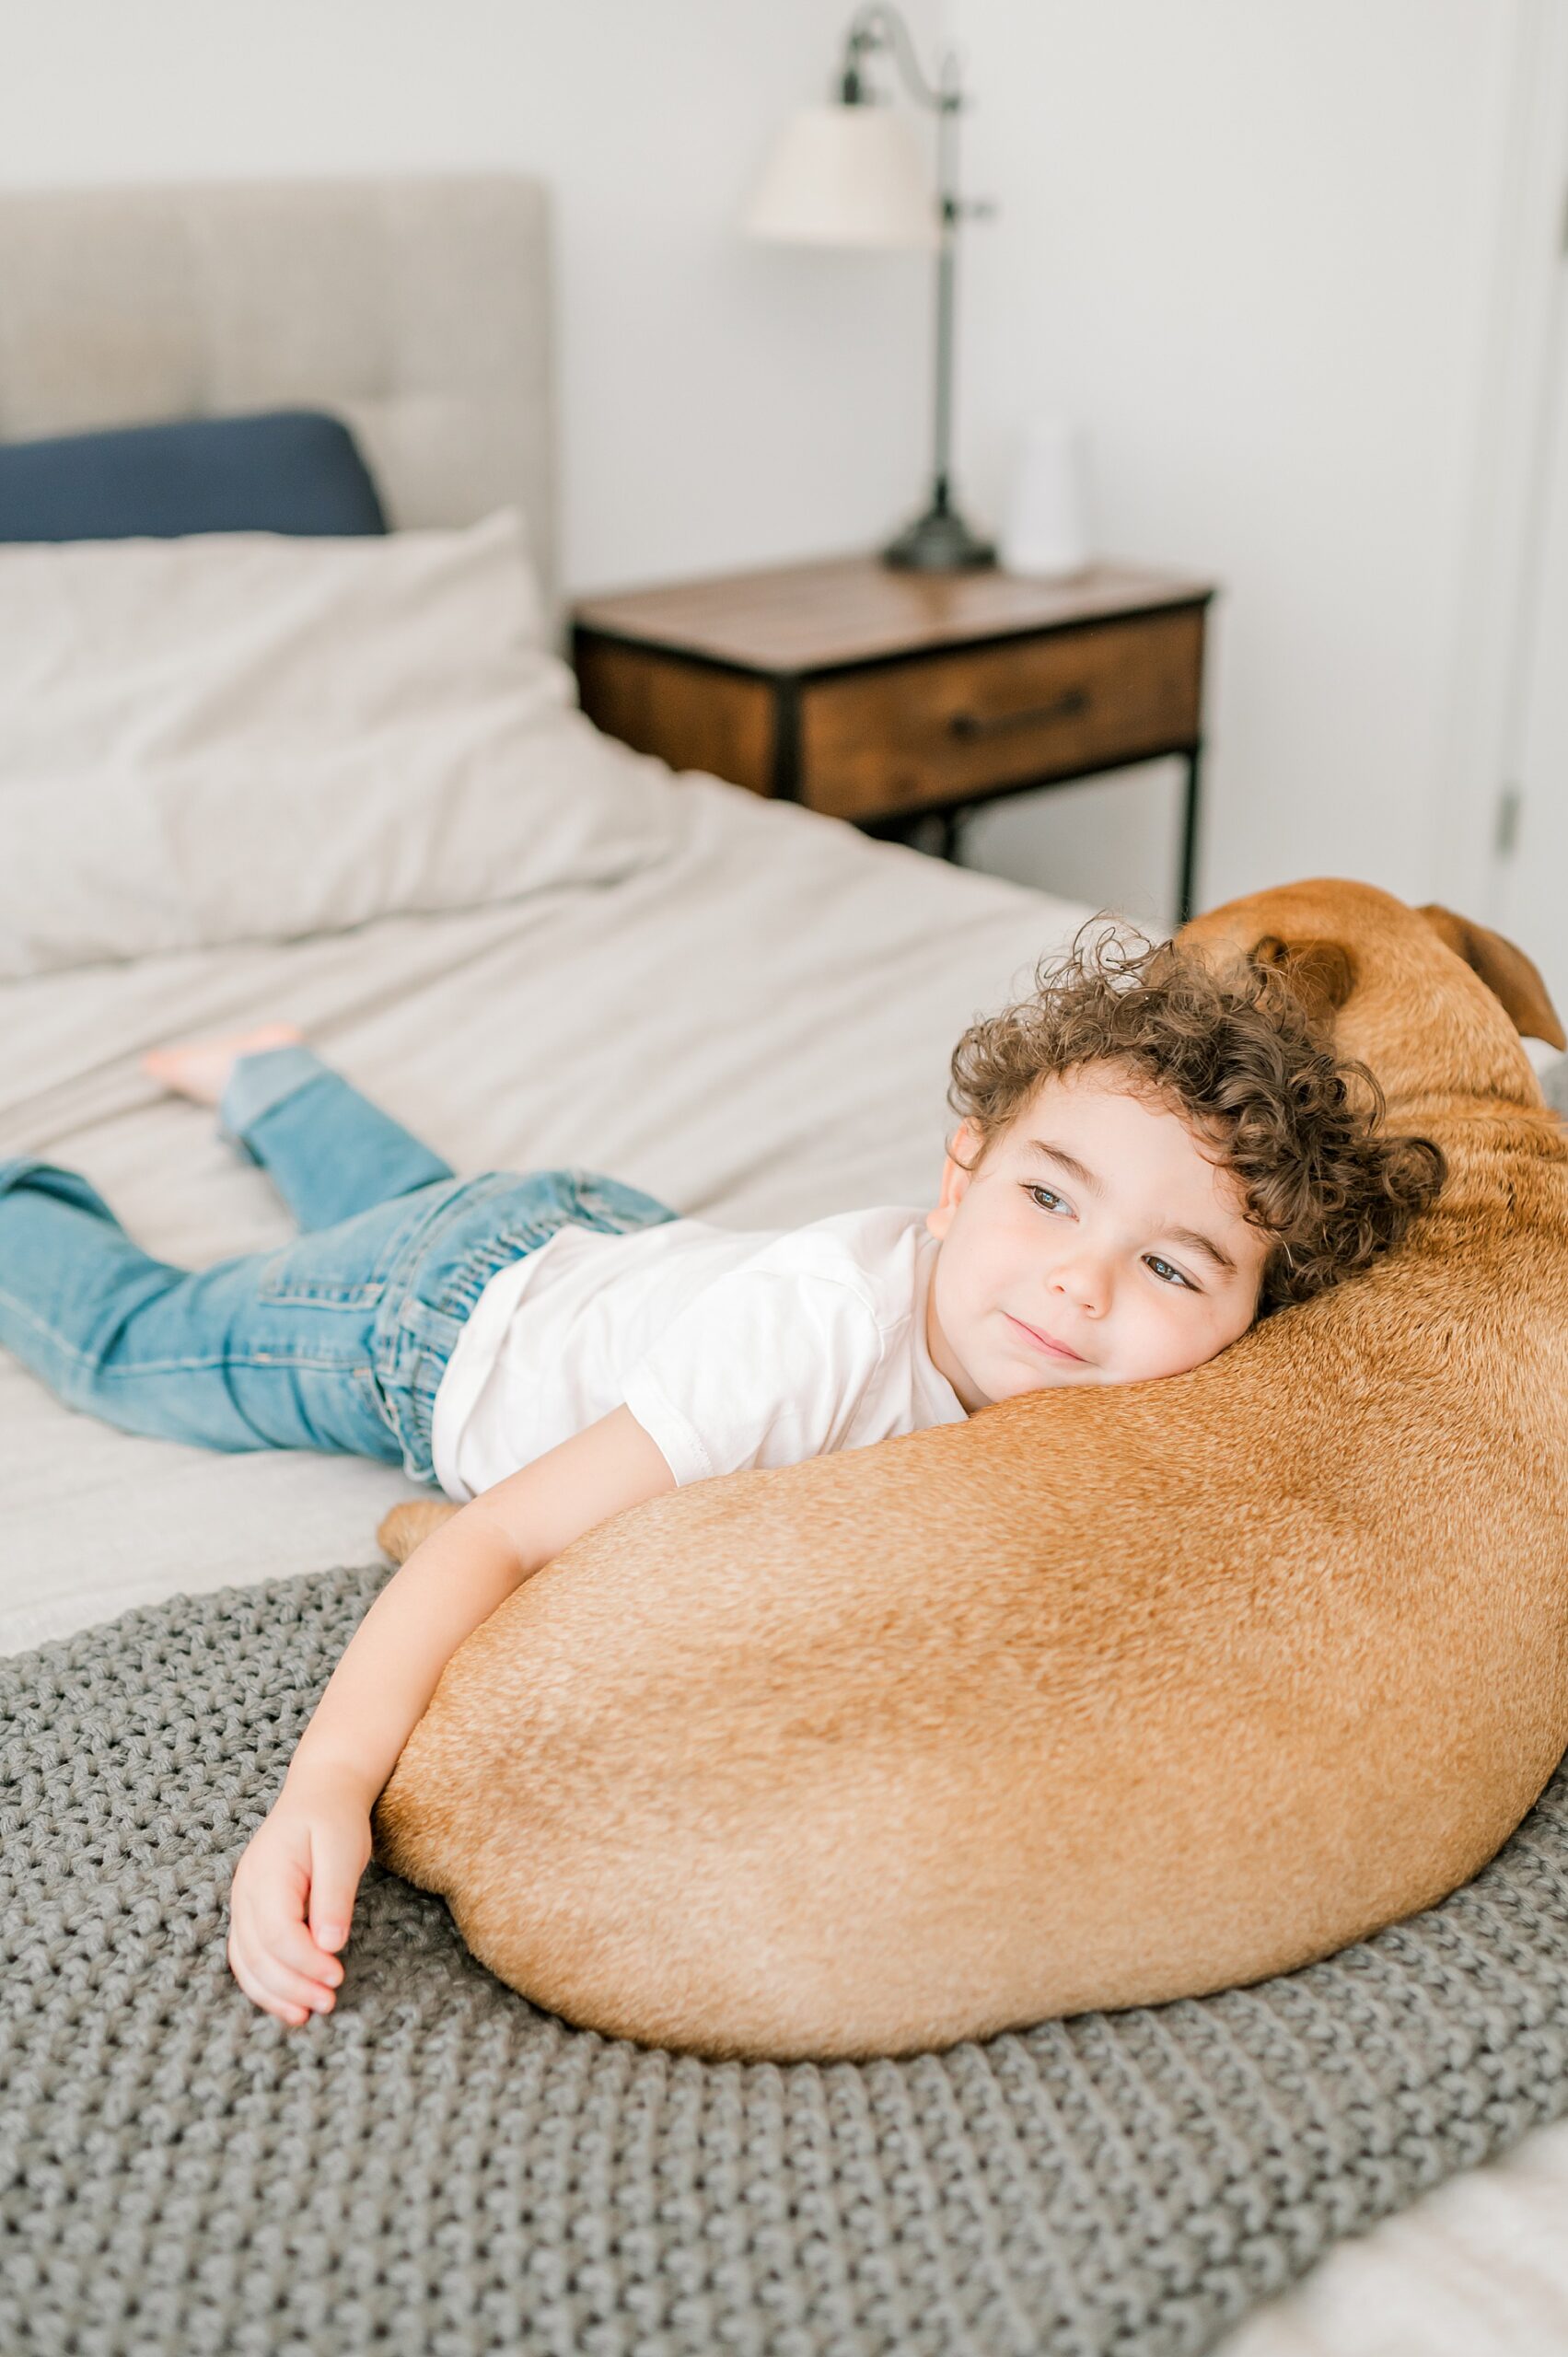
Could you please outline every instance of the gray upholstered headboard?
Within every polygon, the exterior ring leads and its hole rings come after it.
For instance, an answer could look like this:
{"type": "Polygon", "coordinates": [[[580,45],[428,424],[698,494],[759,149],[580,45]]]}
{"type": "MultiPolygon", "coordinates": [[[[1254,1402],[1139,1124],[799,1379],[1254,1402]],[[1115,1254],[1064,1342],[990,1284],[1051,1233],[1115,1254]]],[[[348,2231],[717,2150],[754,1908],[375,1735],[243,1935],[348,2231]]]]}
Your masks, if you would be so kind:
{"type": "Polygon", "coordinates": [[[328,408],[354,430],[395,526],[463,524],[508,503],[525,513],[548,596],[555,583],[555,524],[547,210],[543,187],[526,177],[494,176],[6,192],[0,195],[0,439],[16,439],[94,426],[290,406],[328,408]]]}

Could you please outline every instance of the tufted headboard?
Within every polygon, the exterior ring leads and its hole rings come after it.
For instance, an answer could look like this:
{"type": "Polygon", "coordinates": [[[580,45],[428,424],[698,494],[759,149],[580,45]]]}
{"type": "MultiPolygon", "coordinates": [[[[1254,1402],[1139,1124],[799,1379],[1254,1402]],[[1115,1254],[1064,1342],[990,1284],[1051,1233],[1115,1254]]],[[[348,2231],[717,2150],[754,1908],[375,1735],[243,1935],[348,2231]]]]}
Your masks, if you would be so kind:
{"type": "Polygon", "coordinates": [[[508,503],[523,510],[547,596],[555,585],[555,523],[547,202],[540,182],[499,175],[4,192],[0,196],[0,440],[105,425],[301,405],[337,412],[355,432],[393,526],[462,525],[508,503]]]}

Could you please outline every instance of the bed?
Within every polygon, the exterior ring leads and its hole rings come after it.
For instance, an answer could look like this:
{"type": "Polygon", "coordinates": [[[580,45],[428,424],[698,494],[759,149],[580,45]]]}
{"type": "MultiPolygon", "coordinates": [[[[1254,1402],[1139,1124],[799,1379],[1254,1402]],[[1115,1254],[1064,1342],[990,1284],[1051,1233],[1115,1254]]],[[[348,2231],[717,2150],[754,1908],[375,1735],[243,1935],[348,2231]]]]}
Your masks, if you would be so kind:
{"type": "MultiPolygon", "coordinates": [[[[704,777],[677,778],[602,739],[583,792],[645,798],[648,824],[593,875],[544,862],[476,906],[395,907],[285,936],[208,941],[71,963],[0,980],[0,1155],[36,1154],[84,1171],[153,1252],[191,1266],[282,1241],[289,1225],[263,1175],[238,1159],[197,1107],[162,1097],[136,1071],[145,1047],[271,1016],[297,1021],[328,1056],[463,1171],[564,1164],[607,1169],[683,1210],[744,1227],[799,1222],[862,1203],[923,1201],[939,1177],[948,1049],[968,1021],[1026,985],[1032,964],[1090,912],[1079,905],[960,869],[704,777]]],[[[308,403],[344,418],[364,451],[394,528],[462,530],[505,508],[522,517],[550,633],[555,546],[544,193],[526,180],[479,179],[10,195],[0,203],[0,436],[8,441],[105,424],[308,403]]],[[[307,1455],[217,1456],[123,1434],[70,1412],[0,1353],[0,1434],[7,1523],[0,1585],[0,1650],[14,1655],[164,1599],[371,1562],[377,1518],[412,1486],[394,1468],[307,1455]]],[[[1259,2308],[1223,2343],[1227,2357],[1321,2357],[1568,2349],[1568,2127],[1542,2131],[1333,2254],[1291,2293],[1259,2308]]],[[[6,858],[25,865],[29,846],[14,824],[6,858]]]]}

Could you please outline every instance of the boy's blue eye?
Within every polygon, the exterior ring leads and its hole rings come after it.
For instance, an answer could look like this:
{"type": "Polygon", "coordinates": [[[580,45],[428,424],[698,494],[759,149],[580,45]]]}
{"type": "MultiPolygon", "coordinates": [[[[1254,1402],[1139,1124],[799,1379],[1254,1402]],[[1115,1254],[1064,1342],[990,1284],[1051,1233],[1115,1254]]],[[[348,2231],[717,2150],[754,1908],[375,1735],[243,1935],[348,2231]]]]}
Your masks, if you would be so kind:
{"type": "Polygon", "coordinates": [[[1166,1270],[1176,1280],[1177,1283],[1186,1289],[1196,1290],[1179,1271],[1173,1269],[1170,1264],[1160,1260],[1156,1256],[1147,1256],[1148,1265],[1156,1270],[1166,1270]]]}
{"type": "Polygon", "coordinates": [[[1026,1185],[1025,1192],[1037,1199],[1041,1196],[1048,1196],[1052,1202],[1060,1203],[1063,1201],[1051,1190],[1040,1185],[1030,1183],[1026,1185]]]}

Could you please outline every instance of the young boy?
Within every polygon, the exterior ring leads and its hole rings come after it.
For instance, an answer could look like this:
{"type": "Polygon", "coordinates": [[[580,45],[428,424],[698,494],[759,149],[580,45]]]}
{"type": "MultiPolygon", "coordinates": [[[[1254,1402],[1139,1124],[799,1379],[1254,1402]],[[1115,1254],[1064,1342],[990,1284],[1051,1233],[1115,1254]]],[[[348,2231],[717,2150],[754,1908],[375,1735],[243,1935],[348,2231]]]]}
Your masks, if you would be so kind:
{"type": "Polygon", "coordinates": [[[274,1178],[304,1231],[292,1246],[188,1273],[142,1255],[85,1180],[33,1160],[0,1165],[0,1337],[68,1400],[128,1428],[229,1448],[306,1446],[385,1456],[469,1504],[417,1549],[367,1611],[296,1751],[282,1794],[240,1861],[233,1887],[228,1960],[246,1993],[293,2024],[331,2007],[377,1797],[453,1651],[523,1581],[598,1522],[687,1481],[875,1443],[1039,1388],[1151,1380],[1197,1367],[1272,1312],[1365,1269],[1436,1195],[1444,1167],[1435,1145],[1378,1134],[1383,1100],[1369,1073],[1338,1060],[1278,974],[1253,969],[1222,979],[1179,950],[1085,938],[1037,970],[1035,996],[971,1027],[954,1051],[949,1102],[959,1115],[934,1210],[884,1207],[836,1214],[793,1231],[738,1232],[691,1220],[614,1179],[576,1169],[463,1179],[350,1088],[283,1026],[149,1055],[152,1076],[218,1109],[224,1130],[274,1178]]]}

